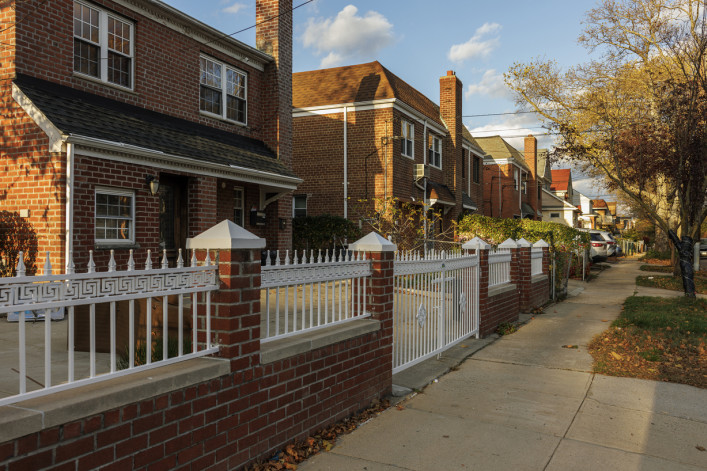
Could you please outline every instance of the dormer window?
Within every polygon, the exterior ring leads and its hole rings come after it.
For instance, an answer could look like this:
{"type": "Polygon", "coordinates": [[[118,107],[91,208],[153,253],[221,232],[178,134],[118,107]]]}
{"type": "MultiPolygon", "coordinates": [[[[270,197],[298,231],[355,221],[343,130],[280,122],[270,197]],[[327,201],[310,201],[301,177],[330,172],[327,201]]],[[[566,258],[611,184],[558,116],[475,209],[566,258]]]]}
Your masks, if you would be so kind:
{"type": "Polygon", "coordinates": [[[133,85],[134,29],[132,23],[127,21],[96,7],[75,1],[74,6],[74,71],[101,81],[131,89],[133,85]]]}
{"type": "Polygon", "coordinates": [[[246,73],[202,55],[200,61],[200,110],[205,113],[236,122],[246,124],[247,120],[247,78],[246,73]]]}

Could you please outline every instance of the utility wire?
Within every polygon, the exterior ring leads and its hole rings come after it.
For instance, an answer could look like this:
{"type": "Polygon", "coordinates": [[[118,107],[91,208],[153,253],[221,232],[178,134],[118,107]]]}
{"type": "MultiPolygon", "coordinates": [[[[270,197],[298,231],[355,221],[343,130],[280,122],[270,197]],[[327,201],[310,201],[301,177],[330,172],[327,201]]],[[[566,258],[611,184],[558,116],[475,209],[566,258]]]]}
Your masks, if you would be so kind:
{"type": "Polygon", "coordinates": [[[46,3],[47,3],[48,0],[42,0],[36,5],[34,7],[31,11],[28,12],[21,18],[14,23],[0,30],[0,34],[1,33],[10,29],[23,22],[35,13],[38,8],[46,3]]]}

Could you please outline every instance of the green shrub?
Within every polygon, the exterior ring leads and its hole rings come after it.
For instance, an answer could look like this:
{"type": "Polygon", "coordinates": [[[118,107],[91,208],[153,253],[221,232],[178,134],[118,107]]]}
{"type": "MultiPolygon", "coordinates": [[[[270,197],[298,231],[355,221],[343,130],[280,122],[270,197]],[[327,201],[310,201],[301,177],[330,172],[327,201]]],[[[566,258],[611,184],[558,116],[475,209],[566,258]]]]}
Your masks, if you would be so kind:
{"type": "Polygon", "coordinates": [[[641,260],[655,259],[662,260],[671,260],[671,250],[663,251],[659,251],[651,249],[646,252],[641,258],[641,260]]]}
{"type": "Polygon", "coordinates": [[[361,232],[357,225],[351,221],[341,217],[329,215],[298,217],[293,219],[293,249],[298,251],[305,250],[309,251],[330,250],[343,246],[344,241],[353,242],[357,240],[361,237],[361,232]]]}
{"type": "Polygon", "coordinates": [[[36,273],[36,259],[38,248],[37,236],[33,226],[16,212],[6,211],[0,211],[0,277],[7,277],[15,276],[19,252],[22,251],[27,275],[32,275],[36,273]]]}

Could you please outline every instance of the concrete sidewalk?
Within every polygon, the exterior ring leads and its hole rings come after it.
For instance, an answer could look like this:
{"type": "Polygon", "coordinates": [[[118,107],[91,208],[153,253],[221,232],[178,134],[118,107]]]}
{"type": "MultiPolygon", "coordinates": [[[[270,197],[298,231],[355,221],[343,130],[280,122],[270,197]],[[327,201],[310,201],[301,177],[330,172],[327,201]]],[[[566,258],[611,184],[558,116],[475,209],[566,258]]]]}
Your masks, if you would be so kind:
{"type": "Polygon", "coordinates": [[[299,470],[450,470],[467,469],[490,470],[706,470],[707,464],[707,436],[707,391],[688,386],[625,378],[607,377],[591,373],[592,360],[585,348],[593,336],[603,331],[619,313],[624,299],[634,294],[639,262],[622,261],[601,273],[598,280],[569,289],[574,296],[547,309],[545,313],[529,320],[517,333],[496,340],[470,341],[445,354],[443,361],[431,360],[424,368],[395,375],[394,384],[418,389],[430,381],[435,372],[452,371],[350,434],[342,437],[330,452],[317,455],[299,466],[299,470]],[[577,345],[576,350],[562,345],[577,345]],[[474,354],[456,367],[470,353],[474,354]]]}

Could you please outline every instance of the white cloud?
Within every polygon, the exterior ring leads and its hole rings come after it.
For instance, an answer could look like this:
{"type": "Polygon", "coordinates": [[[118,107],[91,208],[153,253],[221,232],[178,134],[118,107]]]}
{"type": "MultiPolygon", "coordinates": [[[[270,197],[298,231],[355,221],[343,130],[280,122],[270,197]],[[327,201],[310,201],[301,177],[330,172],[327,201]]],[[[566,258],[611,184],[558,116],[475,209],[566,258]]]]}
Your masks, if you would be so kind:
{"type": "Polygon", "coordinates": [[[481,81],[475,84],[469,84],[465,93],[465,98],[469,99],[472,95],[476,94],[494,97],[511,99],[513,97],[511,92],[506,85],[503,79],[503,74],[497,73],[495,69],[488,69],[483,75],[481,81]]]}
{"type": "Polygon", "coordinates": [[[373,58],[376,52],[390,44],[394,38],[392,31],[393,25],[380,13],[373,11],[367,12],[364,16],[358,15],[358,9],[353,5],[347,5],[333,18],[310,18],[302,36],[303,46],[314,49],[316,55],[325,55],[320,67],[329,67],[340,65],[347,60],[363,58],[373,58]]]}
{"type": "Polygon", "coordinates": [[[522,152],[524,147],[524,139],[527,135],[531,134],[535,135],[538,140],[538,148],[549,148],[554,146],[554,137],[551,135],[541,135],[546,131],[538,126],[542,124],[537,120],[533,114],[518,114],[516,115],[509,115],[504,119],[497,120],[489,124],[475,127],[468,126],[470,133],[475,137],[482,137],[499,135],[514,147],[522,152]]]}
{"type": "Polygon", "coordinates": [[[224,14],[225,13],[236,14],[247,7],[247,5],[245,4],[237,2],[223,9],[224,14]]]}
{"type": "Polygon", "coordinates": [[[499,33],[502,27],[499,23],[485,23],[476,30],[474,35],[466,42],[461,44],[456,44],[451,47],[448,54],[449,59],[456,62],[459,62],[476,57],[486,57],[495,49],[499,46],[500,41],[498,36],[486,39],[486,37],[499,33]]]}

